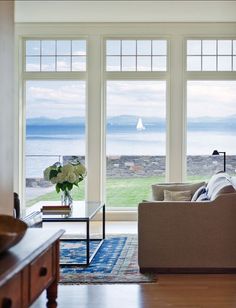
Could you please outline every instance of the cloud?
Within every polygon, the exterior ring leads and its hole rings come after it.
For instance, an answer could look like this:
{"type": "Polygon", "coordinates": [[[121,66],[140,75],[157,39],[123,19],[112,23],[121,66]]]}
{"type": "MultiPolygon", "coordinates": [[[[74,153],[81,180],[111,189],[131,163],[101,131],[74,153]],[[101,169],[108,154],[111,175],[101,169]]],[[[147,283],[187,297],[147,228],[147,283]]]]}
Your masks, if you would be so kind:
{"type": "Polygon", "coordinates": [[[132,115],[149,117],[150,116],[165,117],[165,81],[108,81],[107,94],[107,116],[114,116],[126,114],[132,115]]]}
{"type": "Polygon", "coordinates": [[[27,84],[27,89],[26,108],[27,118],[42,117],[59,118],[63,117],[80,116],[85,116],[85,82],[81,81],[28,81],[27,84]]]}
{"type": "Polygon", "coordinates": [[[187,109],[188,117],[223,117],[230,116],[236,113],[236,81],[189,81],[187,89],[188,89],[187,109]]]}
{"type": "MultiPolygon", "coordinates": [[[[47,81],[27,81],[27,105],[26,103],[27,118],[40,117],[40,116],[47,117],[56,118],[76,116],[85,116],[86,86],[84,81],[47,81]]],[[[166,103],[166,85],[165,81],[123,81],[107,81],[107,116],[126,115],[147,116],[165,117],[166,103]]],[[[224,117],[236,114],[236,81],[188,81],[187,110],[187,116],[192,118],[197,117],[224,117]]]]}

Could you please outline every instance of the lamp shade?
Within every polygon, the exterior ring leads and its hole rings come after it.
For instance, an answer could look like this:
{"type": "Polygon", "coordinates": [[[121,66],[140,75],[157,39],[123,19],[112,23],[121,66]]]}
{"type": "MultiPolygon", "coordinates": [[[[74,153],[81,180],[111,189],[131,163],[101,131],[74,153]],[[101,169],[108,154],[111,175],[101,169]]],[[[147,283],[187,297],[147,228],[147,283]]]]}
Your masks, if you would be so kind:
{"type": "Polygon", "coordinates": [[[214,150],[212,154],[213,155],[219,155],[219,154],[218,150],[214,150]]]}

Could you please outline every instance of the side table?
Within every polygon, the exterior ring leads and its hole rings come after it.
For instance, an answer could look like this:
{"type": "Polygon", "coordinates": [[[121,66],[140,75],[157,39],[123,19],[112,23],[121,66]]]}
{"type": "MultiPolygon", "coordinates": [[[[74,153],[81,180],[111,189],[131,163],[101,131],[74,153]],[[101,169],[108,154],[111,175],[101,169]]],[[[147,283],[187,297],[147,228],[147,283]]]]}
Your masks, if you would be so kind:
{"type": "Polygon", "coordinates": [[[27,308],[33,303],[45,288],[47,291],[47,307],[56,308],[57,304],[56,300],[57,296],[57,286],[59,279],[59,239],[64,232],[64,230],[54,230],[28,229],[24,237],[20,242],[5,253],[0,255],[0,307],[9,308],[27,308]]]}

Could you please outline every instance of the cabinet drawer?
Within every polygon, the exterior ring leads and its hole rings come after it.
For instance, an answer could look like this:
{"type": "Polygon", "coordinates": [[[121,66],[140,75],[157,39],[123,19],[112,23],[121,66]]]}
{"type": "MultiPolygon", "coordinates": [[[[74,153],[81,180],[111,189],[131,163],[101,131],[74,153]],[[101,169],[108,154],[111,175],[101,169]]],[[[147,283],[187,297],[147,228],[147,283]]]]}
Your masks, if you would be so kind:
{"type": "Polygon", "coordinates": [[[3,308],[18,308],[22,306],[21,303],[22,303],[21,290],[21,277],[20,273],[13,278],[7,282],[4,286],[0,288],[0,307],[3,308]]]}
{"type": "Polygon", "coordinates": [[[52,259],[53,253],[52,248],[51,248],[39,256],[30,266],[30,287],[31,285],[30,301],[33,301],[47,286],[52,279],[53,278],[52,259]]]}

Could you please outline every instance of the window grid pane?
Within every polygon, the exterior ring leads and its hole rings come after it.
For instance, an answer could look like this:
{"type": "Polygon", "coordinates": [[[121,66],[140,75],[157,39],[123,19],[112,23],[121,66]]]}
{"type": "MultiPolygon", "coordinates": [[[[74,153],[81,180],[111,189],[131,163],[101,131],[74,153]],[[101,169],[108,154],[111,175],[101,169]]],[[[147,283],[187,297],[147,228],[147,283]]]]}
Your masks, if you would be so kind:
{"type": "Polygon", "coordinates": [[[146,56],[151,56],[152,51],[152,47],[151,40],[138,40],[137,43],[137,55],[146,56]]]}
{"type": "Polygon", "coordinates": [[[137,70],[140,71],[151,71],[151,57],[147,56],[138,56],[137,59],[137,70]]]}
{"type": "Polygon", "coordinates": [[[201,71],[201,56],[188,56],[187,61],[187,70],[190,71],[201,71]]]}
{"type": "Polygon", "coordinates": [[[44,56],[55,55],[56,53],[56,41],[52,40],[45,40],[41,41],[41,54],[44,56]]]}
{"type": "Polygon", "coordinates": [[[71,71],[71,57],[69,56],[58,56],[57,59],[57,71],[71,71]]]}
{"type": "Polygon", "coordinates": [[[216,40],[206,40],[202,41],[202,54],[205,55],[216,55],[217,51],[216,44],[216,40]]]}
{"type": "Polygon", "coordinates": [[[86,40],[62,40],[64,39],[57,40],[53,40],[29,40],[25,41],[25,72],[43,72],[47,71],[53,72],[62,71],[66,72],[77,71],[86,71],[86,40]]]}
{"type": "Polygon", "coordinates": [[[159,55],[166,56],[167,54],[167,41],[165,40],[153,40],[152,43],[152,55],[159,55]]]}
{"type": "Polygon", "coordinates": [[[41,51],[40,45],[40,41],[36,40],[32,41],[26,41],[26,56],[35,56],[35,55],[39,56],[40,54],[40,49],[41,51]]]}
{"type": "Polygon", "coordinates": [[[205,71],[216,71],[216,56],[203,56],[202,59],[202,70],[205,71]]]}
{"type": "Polygon", "coordinates": [[[41,71],[55,71],[56,67],[55,69],[55,57],[53,56],[45,56],[41,57],[41,71]]]}
{"type": "Polygon", "coordinates": [[[201,55],[201,40],[188,40],[187,43],[187,54],[190,55],[201,55]]]}
{"type": "Polygon", "coordinates": [[[219,56],[218,59],[218,71],[232,71],[232,66],[231,68],[232,64],[231,66],[232,63],[231,59],[233,59],[229,56],[219,56]]]}
{"type": "Polygon", "coordinates": [[[107,56],[106,66],[106,70],[109,71],[121,71],[121,58],[118,56],[107,56]]]}
{"type": "Polygon", "coordinates": [[[107,40],[106,49],[106,55],[110,55],[114,56],[114,55],[118,56],[116,55],[121,55],[121,41],[119,40],[109,40],[108,42],[107,40]]]}
{"type": "Polygon", "coordinates": [[[71,41],[69,40],[59,40],[61,41],[57,41],[56,48],[57,48],[56,50],[56,54],[60,56],[67,56],[71,55],[71,41]]]}
{"type": "Polygon", "coordinates": [[[214,40],[216,39],[201,40],[187,40],[187,71],[231,71],[235,70],[235,66],[233,57],[236,53],[236,40],[214,40]]]}
{"type": "Polygon", "coordinates": [[[123,40],[117,39],[106,40],[106,71],[123,71],[121,72],[130,71],[144,71],[148,72],[161,71],[167,71],[167,40],[156,40],[144,39],[140,40],[126,39],[123,40]]]}
{"type": "Polygon", "coordinates": [[[122,71],[135,71],[137,70],[136,63],[136,57],[134,56],[122,56],[122,71]]]}
{"type": "Polygon", "coordinates": [[[167,63],[166,65],[167,60],[167,57],[165,56],[153,56],[152,61],[153,59],[152,64],[152,71],[164,71],[168,70],[166,69],[167,63]]]}
{"type": "Polygon", "coordinates": [[[72,56],[72,64],[71,62],[72,67],[72,71],[86,71],[86,57],[84,56],[72,56]]]}
{"type": "Polygon", "coordinates": [[[28,71],[37,72],[35,71],[40,71],[40,57],[38,56],[27,56],[26,59],[26,70],[28,71]]]}

